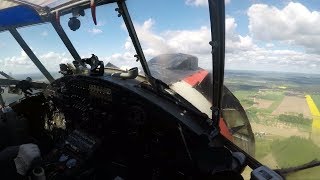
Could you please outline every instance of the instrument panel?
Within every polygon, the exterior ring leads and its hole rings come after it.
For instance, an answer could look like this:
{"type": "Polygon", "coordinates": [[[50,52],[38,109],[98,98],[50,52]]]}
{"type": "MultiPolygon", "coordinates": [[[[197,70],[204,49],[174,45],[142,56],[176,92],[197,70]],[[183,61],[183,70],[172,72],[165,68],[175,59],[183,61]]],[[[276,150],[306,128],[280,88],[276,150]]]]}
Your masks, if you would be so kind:
{"type": "MultiPolygon", "coordinates": [[[[52,102],[52,111],[61,113],[65,119],[67,128],[76,129],[80,129],[86,132],[101,135],[115,126],[127,121],[131,121],[144,122],[147,118],[145,110],[146,110],[145,102],[140,98],[127,89],[116,85],[109,81],[98,77],[82,76],[66,76],[59,79],[52,83],[44,93],[49,102],[52,102]]],[[[137,83],[136,81],[126,85],[134,88],[137,83]]]]}
{"type": "MultiPolygon", "coordinates": [[[[188,172],[186,165],[190,160],[187,149],[203,152],[199,148],[202,142],[196,134],[204,134],[206,130],[210,128],[203,117],[196,116],[180,106],[151,90],[142,86],[142,82],[135,79],[125,80],[117,79],[111,76],[97,77],[77,75],[65,76],[51,83],[43,93],[39,106],[45,109],[37,119],[45,119],[44,132],[49,135],[45,142],[52,142],[52,150],[45,154],[44,162],[50,162],[50,166],[42,165],[47,173],[51,176],[74,177],[86,179],[86,176],[82,173],[93,169],[92,174],[101,175],[108,174],[112,179],[118,175],[125,177],[134,177],[146,172],[153,172],[161,166],[164,171],[172,173],[172,177],[177,176],[176,171],[188,172]]],[[[32,114],[26,114],[28,119],[35,120],[36,113],[32,114]]],[[[149,176],[153,174],[144,174],[149,176]]]]}
{"type": "Polygon", "coordinates": [[[96,85],[89,85],[89,95],[93,97],[101,100],[104,101],[112,102],[112,90],[110,88],[98,86],[96,85]]]}

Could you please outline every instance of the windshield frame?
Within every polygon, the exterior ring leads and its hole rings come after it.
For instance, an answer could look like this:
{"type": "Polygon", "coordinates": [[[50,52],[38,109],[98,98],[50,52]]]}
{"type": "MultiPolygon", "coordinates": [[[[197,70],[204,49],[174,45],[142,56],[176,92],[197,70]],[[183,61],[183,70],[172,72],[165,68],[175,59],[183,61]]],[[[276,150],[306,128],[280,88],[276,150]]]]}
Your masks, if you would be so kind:
{"type": "MultiPolygon", "coordinates": [[[[151,85],[155,87],[155,78],[151,74],[143,51],[138,37],[132,21],[128,10],[126,4],[125,0],[104,0],[93,5],[92,2],[85,1],[73,2],[68,2],[60,5],[51,9],[48,8],[45,15],[39,15],[43,19],[42,23],[46,22],[50,22],[61,39],[74,59],[74,60],[79,62],[82,66],[87,67],[81,60],[81,58],[63,29],[59,22],[60,20],[60,16],[65,15],[71,13],[73,8],[76,7],[81,6],[81,8],[86,9],[91,8],[92,13],[94,13],[95,9],[93,10],[96,6],[114,3],[117,3],[118,7],[116,10],[119,14],[118,13],[118,17],[122,17],[137,54],[134,57],[140,62],[144,72],[147,80],[151,85]]],[[[8,30],[14,37],[19,37],[18,39],[16,38],[17,42],[21,42],[20,45],[24,50],[29,52],[27,54],[37,67],[47,79],[51,82],[54,80],[50,74],[34,54],[18,32],[16,28],[25,26],[19,24],[14,27],[1,28],[0,32],[8,30]]],[[[28,6],[36,11],[35,7],[26,2],[26,3],[21,2],[22,5],[28,6]]],[[[96,17],[92,14],[93,19],[96,17]]]]}
{"type": "MultiPolygon", "coordinates": [[[[30,7],[39,14],[43,22],[40,23],[48,22],[51,23],[57,33],[74,59],[74,60],[79,62],[82,66],[86,66],[81,60],[81,58],[63,29],[59,22],[61,16],[72,13],[72,10],[76,7],[80,7],[83,9],[87,9],[91,8],[92,16],[93,20],[95,20],[95,7],[97,6],[114,3],[116,3],[119,7],[115,9],[119,13],[117,17],[122,17],[137,54],[135,56],[142,66],[147,81],[157,90],[156,78],[152,76],[134,26],[127,8],[125,0],[104,0],[96,2],[94,1],[86,1],[85,0],[74,2],[70,1],[52,8],[47,7],[39,8],[27,2],[25,3],[21,2],[22,5],[30,7]]],[[[213,71],[212,76],[213,83],[212,110],[213,112],[211,117],[214,122],[214,127],[219,127],[219,121],[221,117],[221,110],[223,86],[224,74],[224,64],[225,42],[225,4],[224,0],[208,0],[211,30],[211,38],[210,44],[212,48],[212,67],[213,71]]],[[[27,54],[37,67],[48,80],[52,82],[53,78],[34,54],[18,32],[16,28],[18,27],[22,27],[25,25],[18,24],[14,27],[1,27],[1,31],[5,31],[7,30],[15,37],[20,37],[20,45],[25,51],[29,49],[27,54]]],[[[17,38],[15,39],[19,42],[17,38]]],[[[7,0],[10,1],[14,0],[7,0]]]]}
{"type": "Polygon", "coordinates": [[[212,108],[212,119],[215,124],[215,127],[219,127],[219,122],[221,117],[222,107],[222,98],[224,79],[225,57],[225,4],[224,0],[209,0],[209,8],[211,28],[211,35],[212,41],[209,43],[212,47],[212,69],[213,73],[212,74],[213,85],[212,108]]]}

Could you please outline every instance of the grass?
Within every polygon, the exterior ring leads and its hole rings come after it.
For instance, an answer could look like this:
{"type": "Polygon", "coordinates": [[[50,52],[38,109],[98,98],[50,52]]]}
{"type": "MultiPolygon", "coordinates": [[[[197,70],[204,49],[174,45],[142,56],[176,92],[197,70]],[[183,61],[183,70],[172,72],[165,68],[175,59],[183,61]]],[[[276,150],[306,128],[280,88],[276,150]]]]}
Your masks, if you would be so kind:
{"type": "Polygon", "coordinates": [[[276,140],[272,143],[271,147],[273,156],[274,156],[278,164],[281,168],[285,168],[299,165],[304,164],[311,161],[315,159],[320,159],[320,148],[311,141],[313,140],[306,139],[301,137],[293,136],[294,137],[287,138],[283,140],[276,140]]]}
{"type": "Polygon", "coordinates": [[[257,92],[255,91],[249,91],[242,90],[238,91],[235,91],[234,94],[239,100],[244,107],[249,107],[253,105],[254,104],[253,97],[257,92]]]}
{"type": "Polygon", "coordinates": [[[320,110],[320,95],[313,95],[311,96],[318,109],[320,110]]]}
{"type": "Polygon", "coordinates": [[[275,101],[269,106],[268,111],[271,113],[278,108],[278,107],[281,103],[284,97],[283,95],[280,100],[279,98],[277,101],[275,101]]]}
{"type": "Polygon", "coordinates": [[[283,93],[284,92],[278,91],[265,91],[258,95],[258,98],[265,99],[265,100],[278,101],[282,100],[284,96],[283,93]]]}
{"type": "Polygon", "coordinates": [[[256,147],[255,158],[259,160],[260,160],[270,153],[271,151],[271,147],[273,140],[269,138],[268,139],[261,137],[257,137],[255,138],[256,142],[255,143],[256,147]]]}
{"type": "MultiPolygon", "coordinates": [[[[252,109],[252,107],[251,107],[254,103],[253,99],[254,97],[267,100],[273,101],[273,103],[266,109],[259,109],[259,112],[264,112],[262,113],[271,114],[274,110],[278,109],[277,108],[280,104],[285,96],[284,96],[283,92],[279,91],[266,91],[258,93],[257,91],[249,91],[241,90],[239,91],[235,91],[234,94],[239,100],[243,106],[247,108],[252,109]]],[[[253,109],[252,111],[256,112],[258,111],[253,109]]]]}
{"type": "Polygon", "coordinates": [[[259,111],[257,108],[252,107],[252,108],[247,109],[246,112],[247,115],[250,122],[255,122],[259,123],[260,121],[260,119],[257,115],[259,111]]]}
{"type": "Polygon", "coordinates": [[[320,167],[315,167],[313,168],[304,170],[296,172],[291,174],[286,177],[287,180],[314,180],[319,178],[320,176],[320,167]]]}
{"type": "Polygon", "coordinates": [[[270,114],[275,110],[276,110],[283,100],[285,96],[284,97],[283,92],[277,91],[278,92],[272,91],[266,91],[268,92],[263,92],[263,94],[261,94],[258,96],[259,98],[273,101],[273,103],[267,108],[265,112],[270,114]]]}
{"type": "Polygon", "coordinates": [[[234,94],[239,100],[242,99],[240,100],[247,99],[248,97],[251,98],[249,97],[253,98],[252,96],[257,93],[255,92],[257,91],[249,91],[242,90],[238,91],[235,91],[234,94]]]}
{"type": "Polygon", "coordinates": [[[277,117],[278,121],[286,124],[292,127],[296,127],[300,130],[307,132],[309,132],[311,131],[312,123],[312,119],[305,118],[303,115],[304,114],[282,114],[277,117]]]}

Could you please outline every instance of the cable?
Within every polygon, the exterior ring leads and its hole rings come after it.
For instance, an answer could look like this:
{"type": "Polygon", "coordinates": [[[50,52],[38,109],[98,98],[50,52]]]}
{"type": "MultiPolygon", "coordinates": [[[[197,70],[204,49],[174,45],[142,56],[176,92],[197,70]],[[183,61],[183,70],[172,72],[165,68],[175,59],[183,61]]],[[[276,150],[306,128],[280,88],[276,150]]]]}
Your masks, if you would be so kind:
{"type": "Polygon", "coordinates": [[[193,161],[192,158],[190,151],[187,145],[187,143],[185,139],[185,136],[184,136],[182,128],[180,124],[178,124],[178,128],[183,142],[187,153],[191,162],[193,161]]]}

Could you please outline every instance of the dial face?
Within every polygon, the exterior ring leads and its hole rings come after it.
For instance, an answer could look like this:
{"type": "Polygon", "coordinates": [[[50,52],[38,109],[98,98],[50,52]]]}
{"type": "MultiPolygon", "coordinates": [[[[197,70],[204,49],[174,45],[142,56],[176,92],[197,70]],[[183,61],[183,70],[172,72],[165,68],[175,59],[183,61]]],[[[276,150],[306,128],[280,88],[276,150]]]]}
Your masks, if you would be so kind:
{"type": "Polygon", "coordinates": [[[69,168],[72,168],[76,166],[77,164],[77,160],[75,159],[71,159],[66,162],[66,166],[69,168]]]}

